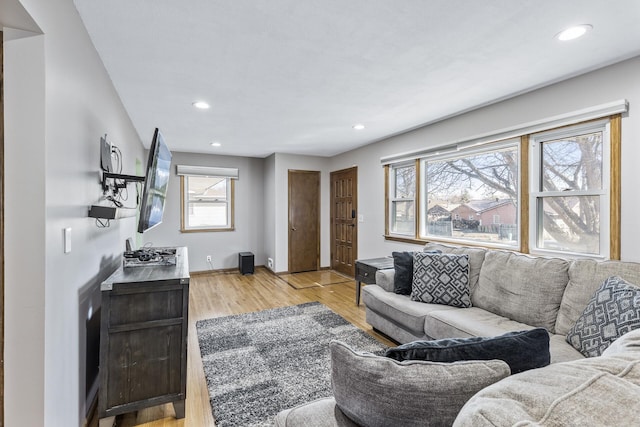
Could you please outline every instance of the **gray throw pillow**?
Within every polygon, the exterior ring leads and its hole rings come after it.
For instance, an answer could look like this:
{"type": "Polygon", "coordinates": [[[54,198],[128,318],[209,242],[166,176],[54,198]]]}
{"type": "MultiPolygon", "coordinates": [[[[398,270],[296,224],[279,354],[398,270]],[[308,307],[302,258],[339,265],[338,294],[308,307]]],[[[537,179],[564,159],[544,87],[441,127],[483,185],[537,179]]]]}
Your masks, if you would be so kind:
{"type": "Polygon", "coordinates": [[[451,363],[443,363],[423,361],[411,361],[399,362],[392,359],[367,353],[356,352],[342,342],[332,341],[330,345],[332,368],[332,386],[336,404],[345,415],[359,425],[370,427],[397,426],[409,427],[418,426],[450,426],[466,401],[480,390],[508,376],[510,372],[508,365],[502,361],[467,361],[451,363]]]}
{"type": "MultiPolygon", "coordinates": [[[[413,256],[415,252],[403,251],[405,252],[391,252],[394,260],[394,267],[395,271],[394,276],[394,293],[406,295],[410,295],[412,290],[413,274],[414,269],[413,266],[413,256]]],[[[441,250],[425,251],[423,252],[434,253],[441,253],[441,250]]]]}
{"type": "Polygon", "coordinates": [[[469,280],[469,255],[441,254],[436,254],[424,252],[416,252],[414,256],[413,271],[413,279],[411,295],[411,300],[466,308],[471,307],[469,280]]]}
{"type": "Polygon", "coordinates": [[[531,330],[511,332],[499,336],[489,337],[453,338],[428,341],[416,341],[404,344],[387,350],[385,356],[399,361],[408,360],[424,360],[440,362],[451,362],[465,360],[502,360],[508,363],[512,374],[549,365],[550,361],[549,341],[549,334],[545,328],[536,328],[531,330]]]}
{"type": "Polygon", "coordinates": [[[605,280],[589,302],[583,312],[574,325],[569,331],[566,338],[568,342],[585,356],[590,357],[600,356],[604,350],[619,337],[632,330],[640,328],[640,287],[629,283],[617,276],[612,276],[605,280]]]}

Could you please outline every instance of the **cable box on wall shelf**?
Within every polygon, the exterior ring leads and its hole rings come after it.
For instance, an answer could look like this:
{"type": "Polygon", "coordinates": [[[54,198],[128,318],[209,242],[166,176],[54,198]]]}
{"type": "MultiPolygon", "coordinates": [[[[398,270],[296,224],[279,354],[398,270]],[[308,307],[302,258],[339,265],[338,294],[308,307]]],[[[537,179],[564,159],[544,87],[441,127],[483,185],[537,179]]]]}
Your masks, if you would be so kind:
{"type": "Polygon", "coordinates": [[[132,267],[160,266],[175,266],[177,262],[176,257],[176,248],[152,247],[137,250],[124,252],[123,257],[123,265],[125,268],[132,267]]]}

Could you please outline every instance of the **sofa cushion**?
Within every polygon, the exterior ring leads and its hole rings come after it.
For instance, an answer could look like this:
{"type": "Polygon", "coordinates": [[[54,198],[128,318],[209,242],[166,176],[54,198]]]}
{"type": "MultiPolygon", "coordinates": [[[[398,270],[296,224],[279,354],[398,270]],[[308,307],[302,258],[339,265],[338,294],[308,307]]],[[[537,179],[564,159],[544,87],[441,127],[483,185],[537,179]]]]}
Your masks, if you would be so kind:
{"type": "Polygon", "coordinates": [[[398,361],[411,360],[425,360],[439,362],[452,362],[464,360],[504,360],[509,366],[512,374],[545,366],[550,363],[549,342],[549,334],[543,327],[530,330],[510,332],[499,336],[489,337],[454,338],[427,341],[416,341],[387,349],[384,355],[398,361]]]}
{"type": "Polygon", "coordinates": [[[468,255],[424,253],[414,253],[413,282],[411,292],[411,300],[437,304],[442,304],[457,307],[471,307],[469,288],[469,259],[468,255]]]}
{"type": "Polygon", "coordinates": [[[472,296],[473,305],[531,326],[542,327],[554,334],[556,319],[564,291],[568,281],[568,261],[557,258],[534,257],[507,251],[490,250],[486,253],[480,274],[478,285],[472,296]]]}
{"type": "Polygon", "coordinates": [[[569,268],[569,280],[564,293],[556,321],[555,332],[559,334],[566,335],[576,322],[594,293],[608,277],[617,276],[622,278],[631,283],[640,284],[640,264],[631,262],[611,261],[598,261],[586,259],[572,261],[569,268]]]}
{"type": "Polygon", "coordinates": [[[276,416],[275,423],[275,427],[359,427],[347,417],[342,412],[337,406],[334,397],[323,398],[282,411],[276,416]]]}
{"type": "Polygon", "coordinates": [[[455,420],[454,427],[472,427],[513,425],[524,426],[618,426],[637,425],[638,413],[640,413],[640,361],[637,357],[637,353],[620,353],[615,356],[590,358],[550,365],[541,369],[528,371],[505,379],[482,390],[468,401],[455,420]]]}
{"type": "Polygon", "coordinates": [[[550,336],[550,347],[551,363],[557,363],[583,359],[586,357],[583,355],[570,344],[566,341],[566,335],[554,334],[550,336]]]}
{"type": "Polygon", "coordinates": [[[332,387],[337,405],[344,414],[359,425],[370,427],[395,426],[450,426],[460,409],[469,398],[485,387],[508,376],[510,372],[507,364],[499,360],[485,361],[467,361],[451,363],[444,363],[421,361],[410,361],[400,362],[384,357],[354,351],[345,344],[334,341],[330,343],[332,387]]]}
{"type": "Polygon", "coordinates": [[[567,341],[583,354],[588,357],[600,356],[609,345],[618,338],[631,330],[640,328],[640,287],[629,283],[618,277],[614,276],[605,280],[593,296],[574,326],[570,329],[567,335],[567,341]]]}
{"type": "Polygon", "coordinates": [[[471,296],[473,294],[478,282],[478,280],[484,259],[487,250],[483,248],[474,247],[456,246],[437,243],[427,243],[424,247],[424,252],[435,251],[439,251],[443,253],[457,254],[460,255],[465,254],[469,256],[469,283],[471,296]]]}
{"type": "Polygon", "coordinates": [[[401,295],[386,291],[376,285],[368,285],[363,290],[363,300],[368,309],[372,310],[388,319],[393,319],[393,322],[410,331],[415,335],[420,336],[424,335],[425,316],[430,312],[436,310],[454,310],[457,308],[435,304],[430,304],[413,301],[406,295],[401,295]]]}
{"type": "Polygon", "coordinates": [[[476,307],[469,308],[458,308],[443,310],[432,310],[425,318],[424,330],[427,335],[435,339],[457,337],[494,336],[500,335],[508,332],[524,330],[534,328],[532,326],[509,319],[476,307]]]}

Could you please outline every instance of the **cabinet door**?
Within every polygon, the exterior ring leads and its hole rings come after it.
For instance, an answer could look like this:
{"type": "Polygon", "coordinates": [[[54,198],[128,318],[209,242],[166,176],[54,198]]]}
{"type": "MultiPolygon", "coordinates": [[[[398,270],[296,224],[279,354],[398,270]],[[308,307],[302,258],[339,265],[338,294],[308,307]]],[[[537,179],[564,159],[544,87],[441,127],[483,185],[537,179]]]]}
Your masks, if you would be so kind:
{"type": "Polygon", "coordinates": [[[111,408],[121,405],[161,396],[181,393],[181,377],[182,323],[171,325],[110,333],[108,353],[109,357],[108,361],[107,398],[106,407],[111,408]]]}

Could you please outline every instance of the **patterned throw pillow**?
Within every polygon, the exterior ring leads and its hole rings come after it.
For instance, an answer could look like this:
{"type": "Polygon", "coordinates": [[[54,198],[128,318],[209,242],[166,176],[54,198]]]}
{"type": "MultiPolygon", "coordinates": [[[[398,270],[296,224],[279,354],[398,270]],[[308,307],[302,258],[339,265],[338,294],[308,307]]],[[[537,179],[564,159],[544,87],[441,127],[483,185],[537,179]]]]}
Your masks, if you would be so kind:
{"type": "MultiPolygon", "coordinates": [[[[413,276],[413,256],[415,252],[406,252],[392,252],[394,263],[395,274],[394,275],[394,292],[398,294],[411,295],[413,276]]],[[[434,253],[441,253],[440,250],[425,251],[423,252],[434,253]]]]}
{"type": "Polygon", "coordinates": [[[606,279],[594,295],[575,324],[569,331],[566,338],[568,342],[585,356],[590,357],[600,356],[605,349],[619,337],[632,330],[640,328],[640,287],[630,284],[618,276],[613,276],[606,279]]]}
{"type": "Polygon", "coordinates": [[[414,266],[411,299],[415,301],[447,305],[465,308],[471,307],[469,284],[469,260],[468,255],[438,254],[415,252],[414,257],[414,266]]]}

